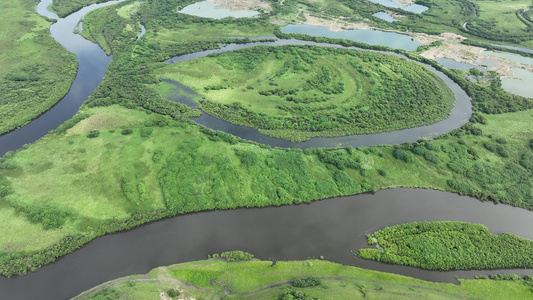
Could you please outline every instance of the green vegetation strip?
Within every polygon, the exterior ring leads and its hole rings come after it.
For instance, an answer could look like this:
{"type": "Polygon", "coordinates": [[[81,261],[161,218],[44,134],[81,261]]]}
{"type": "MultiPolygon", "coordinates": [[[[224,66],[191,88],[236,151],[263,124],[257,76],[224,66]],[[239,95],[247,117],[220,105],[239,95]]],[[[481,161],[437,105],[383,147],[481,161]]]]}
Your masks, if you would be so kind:
{"type": "Polygon", "coordinates": [[[2,94],[0,98],[0,135],[24,125],[52,107],[67,93],[76,74],[76,58],[74,54],[68,52],[50,36],[49,28],[51,22],[40,16],[35,11],[38,0],[27,0],[1,1],[0,8],[4,15],[0,22],[1,31],[0,36],[0,67],[0,90],[2,94]]]}
{"type": "Polygon", "coordinates": [[[362,258],[384,262],[417,267],[433,270],[441,270],[490,269],[524,267],[525,268],[533,268],[533,241],[505,233],[498,235],[491,234],[484,225],[448,221],[446,222],[416,222],[388,227],[368,236],[368,245],[376,245],[376,249],[359,249],[358,254],[362,258]]]}
{"type": "Polygon", "coordinates": [[[293,261],[280,261],[273,265],[267,261],[226,262],[218,260],[205,260],[157,268],[145,275],[129,276],[105,283],[79,295],[73,299],[160,299],[161,295],[171,297],[206,299],[222,298],[227,299],[402,299],[529,299],[532,294],[532,278],[520,279],[515,276],[504,276],[507,280],[470,280],[460,279],[460,285],[445,283],[434,283],[398,275],[362,269],[319,260],[293,261]]]}
{"type": "Polygon", "coordinates": [[[155,75],[174,80],[191,87],[207,99],[201,101],[201,108],[208,113],[231,122],[261,129],[266,134],[295,141],[300,141],[318,136],[336,136],[354,134],[364,134],[408,128],[434,123],[443,119],[448,115],[455,102],[453,94],[443,81],[425,67],[402,58],[373,52],[308,46],[285,46],[281,47],[255,47],[180,63],[158,70],[155,75]]]}
{"type": "Polygon", "coordinates": [[[96,3],[100,3],[110,1],[108,0],[53,0],[51,7],[53,11],[55,11],[59,17],[63,18],[70,14],[75,12],[86,6],[96,3]]]}

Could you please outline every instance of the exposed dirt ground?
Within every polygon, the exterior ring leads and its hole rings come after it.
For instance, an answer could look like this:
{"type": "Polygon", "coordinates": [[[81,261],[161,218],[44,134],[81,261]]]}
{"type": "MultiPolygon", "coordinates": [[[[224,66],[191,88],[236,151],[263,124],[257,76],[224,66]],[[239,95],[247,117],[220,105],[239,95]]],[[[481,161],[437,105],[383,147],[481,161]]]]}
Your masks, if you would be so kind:
{"type": "Polygon", "coordinates": [[[444,43],[439,47],[433,47],[422,53],[422,56],[432,59],[445,58],[450,58],[458,62],[463,62],[473,64],[479,66],[486,66],[486,70],[496,71],[502,77],[516,78],[513,72],[512,68],[523,68],[533,71],[533,67],[531,66],[521,64],[505,59],[488,55],[481,53],[486,49],[462,44],[461,43],[466,37],[451,33],[443,33],[437,36],[429,35],[421,33],[412,33],[411,35],[413,39],[426,45],[438,40],[444,43]]]}
{"type": "Polygon", "coordinates": [[[229,9],[232,11],[255,10],[259,8],[263,9],[264,12],[267,13],[271,11],[271,8],[269,3],[259,0],[206,0],[209,2],[222,4],[218,8],[224,8],[229,9]]]}

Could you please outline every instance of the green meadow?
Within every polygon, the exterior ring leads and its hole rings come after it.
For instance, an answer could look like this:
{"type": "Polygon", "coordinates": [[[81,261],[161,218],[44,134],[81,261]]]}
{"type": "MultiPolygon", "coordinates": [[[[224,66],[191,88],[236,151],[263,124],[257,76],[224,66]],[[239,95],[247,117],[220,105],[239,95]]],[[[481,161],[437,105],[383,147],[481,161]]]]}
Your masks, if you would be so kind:
{"type": "Polygon", "coordinates": [[[516,278],[509,280],[469,280],[461,279],[459,285],[447,283],[435,283],[393,274],[367,270],[333,263],[321,260],[291,261],[278,261],[273,267],[271,262],[257,260],[237,262],[227,262],[219,260],[205,260],[157,268],[144,275],[134,275],[110,281],[83,293],[73,299],[160,299],[160,295],[167,296],[192,297],[198,299],[293,299],[456,299],[530,299],[531,293],[532,281],[516,278]],[[312,282],[311,286],[302,285],[297,282],[312,282]]]}
{"type": "Polygon", "coordinates": [[[0,100],[0,134],[8,132],[26,124],[30,121],[49,109],[63,97],[68,91],[76,73],[77,64],[75,56],[64,49],[50,36],[49,27],[52,22],[34,12],[39,1],[35,0],[29,1],[16,0],[1,3],[0,8],[4,15],[0,23],[2,30],[0,34],[0,46],[2,50],[0,54],[0,89],[2,93],[0,100]]]}
{"type": "Polygon", "coordinates": [[[436,123],[448,115],[455,102],[453,94],[440,78],[419,64],[393,56],[370,52],[307,46],[286,46],[282,47],[256,47],[176,64],[156,71],[155,76],[174,80],[192,88],[204,97],[200,101],[203,111],[225,120],[261,129],[266,134],[296,141],[300,141],[317,136],[333,136],[388,131],[436,123]]]}

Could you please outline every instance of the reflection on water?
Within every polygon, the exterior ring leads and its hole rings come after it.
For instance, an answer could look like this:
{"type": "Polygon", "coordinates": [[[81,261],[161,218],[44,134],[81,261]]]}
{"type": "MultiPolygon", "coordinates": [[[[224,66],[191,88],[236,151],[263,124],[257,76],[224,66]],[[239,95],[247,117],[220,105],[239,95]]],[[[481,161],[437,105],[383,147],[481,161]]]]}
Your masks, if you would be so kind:
{"type": "Polygon", "coordinates": [[[399,20],[394,19],[392,16],[384,12],[376,12],[378,13],[374,13],[372,16],[379,18],[388,22],[394,22],[399,20]]]}
{"type": "Polygon", "coordinates": [[[507,53],[491,51],[486,50],[486,51],[481,52],[484,54],[496,57],[498,57],[506,59],[513,61],[517,63],[533,66],[533,58],[521,56],[520,55],[507,53]]]}
{"type": "Polygon", "coordinates": [[[508,92],[525,97],[533,98],[533,72],[523,69],[517,68],[513,68],[513,72],[519,79],[513,78],[502,78],[501,80],[502,84],[502,88],[508,92]]]}
{"type": "Polygon", "coordinates": [[[332,38],[345,39],[357,42],[365,43],[371,45],[379,45],[386,46],[397,49],[402,49],[410,51],[416,50],[422,43],[415,41],[409,36],[391,32],[387,32],[375,30],[356,30],[336,31],[332,31],[326,27],[317,26],[302,24],[290,24],[281,29],[283,33],[290,33],[305,34],[313,36],[332,38]]]}
{"type": "Polygon", "coordinates": [[[205,1],[201,1],[187,6],[178,12],[185,14],[208,18],[221,19],[228,17],[241,18],[249,17],[253,17],[259,15],[259,12],[255,11],[232,11],[228,9],[224,8],[217,8],[222,4],[205,1]]]}
{"type": "Polygon", "coordinates": [[[475,68],[481,71],[485,71],[486,69],[482,67],[472,64],[464,62],[458,62],[450,58],[439,58],[435,60],[440,63],[443,66],[447,68],[461,70],[469,70],[473,68],[475,68]]]}
{"type": "Polygon", "coordinates": [[[399,5],[395,2],[388,0],[368,0],[371,2],[383,5],[383,6],[395,8],[399,8],[413,13],[420,14],[425,11],[429,9],[428,7],[421,5],[417,4],[413,4],[409,6],[405,7],[403,7],[399,5]]]}

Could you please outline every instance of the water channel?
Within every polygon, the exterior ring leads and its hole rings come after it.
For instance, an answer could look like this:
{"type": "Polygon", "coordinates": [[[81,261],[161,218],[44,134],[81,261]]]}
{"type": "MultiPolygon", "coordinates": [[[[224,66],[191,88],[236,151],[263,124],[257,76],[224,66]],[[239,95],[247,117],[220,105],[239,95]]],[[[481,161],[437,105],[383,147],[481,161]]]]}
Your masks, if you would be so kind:
{"type": "MultiPolygon", "coordinates": [[[[424,65],[431,71],[438,75],[448,86],[452,91],[456,99],[456,103],[447,118],[434,124],[394,131],[371,134],[353,135],[329,138],[320,137],[311,139],[305,142],[297,143],[264,135],[255,128],[233,124],[204,113],[200,117],[192,119],[197,123],[209,128],[223,131],[242,138],[275,147],[292,148],[299,148],[303,149],[317,147],[362,147],[385,144],[392,145],[407,142],[414,142],[422,138],[430,139],[458,128],[468,121],[472,113],[470,98],[457,84],[441,72],[430,66],[424,65]]],[[[309,45],[339,48],[343,46],[308,41],[284,39],[271,42],[260,42],[245,44],[230,44],[218,49],[204,51],[175,57],[164,62],[171,64],[203,57],[215,53],[222,53],[255,46],[309,45]]],[[[168,97],[168,99],[194,107],[199,105],[190,99],[195,96],[194,91],[184,88],[182,84],[166,80],[165,82],[176,85],[175,95],[179,93],[180,97],[168,97]]],[[[397,53],[387,52],[388,54],[402,57],[397,53]]],[[[350,49],[359,49],[354,47],[346,47],[350,49]]]]}
{"type": "MultiPolygon", "coordinates": [[[[63,299],[74,296],[91,287],[117,277],[146,272],[158,266],[206,258],[208,254],[234,249],[249,251],[262,259],[285,260],[324,256],[328,260],[345,264],[406,275],[433,281],[456,282],[456,277],[470,278],[477,274],[500,273],[533,274],[531,270],[511,270],[436,272],[407,267],[390,265],[357,259],[351,252],[365,246],[365,234],[373,232],[386,226],[415,221],[454,220],[485,224],[492,233],[507,232],[533,240],[533,213],[525,210],[503,205],[481,202],[473,198],[438,191],[417,189],[391,189],[369,194],[331,199],[306,205],[205,212],[175,217],[152,223],[130,231],[106,236],[96,239],[84,247],[33,273],[13,278],[0,278],[0,294],[2,299],[63,299]]],[[[57,22],[51,28],[52,36],[69,50],[78,56],[79,72],[67,96],[49,111],[23,128],[0,137],[0,155],[9,150],[14,150],[43,136],[73,115],[102,79],[110,59],[98,46],[71,32],[82,16],[91,10],[118,2],[114,1],[103,4],[92,5],[57,22]]],[[[39,7],[47,7],[52,0],[43,0],[39,7]]]]}

